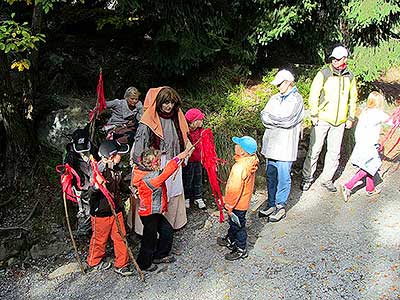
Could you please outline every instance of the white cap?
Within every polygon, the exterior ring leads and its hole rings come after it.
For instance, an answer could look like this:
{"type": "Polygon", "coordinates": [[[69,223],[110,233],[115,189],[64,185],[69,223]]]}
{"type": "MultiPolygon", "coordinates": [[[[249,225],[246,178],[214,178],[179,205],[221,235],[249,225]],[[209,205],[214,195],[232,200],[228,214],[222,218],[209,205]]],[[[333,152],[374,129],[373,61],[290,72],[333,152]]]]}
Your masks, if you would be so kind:
{"type": "Polygon", "coordinates": [[[271,84],[276,86],[280,85],[283,81],[287,81],[294,82],[294,77],[292,73],[287,70],[283,69],[284,70],[280,70],[276,75],[274,79],[271,83],[271,84]]]}
{"type": "Polygon", "coordinates": [[[345,47],[341,46],[340,46],[333,48],[332,54],[328,57],[330,58],[334,58],[338,60],[344,57],[348,57],[348,51],[345,47]]]}

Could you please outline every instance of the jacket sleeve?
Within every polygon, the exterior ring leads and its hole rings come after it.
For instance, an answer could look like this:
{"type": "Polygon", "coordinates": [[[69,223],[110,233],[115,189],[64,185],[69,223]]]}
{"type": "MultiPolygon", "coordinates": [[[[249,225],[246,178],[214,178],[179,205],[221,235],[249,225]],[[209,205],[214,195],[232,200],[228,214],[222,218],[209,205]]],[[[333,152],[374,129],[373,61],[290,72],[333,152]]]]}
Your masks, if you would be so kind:
{"type": "Polygon", "coordinates": [[[309,100],[309,104],[311,115],[311,117],[317,117],[318,115],[319,105],[319,101],[320,97],[323,87],[324,81],[324,77],[321,71],[319,71],[315,77],[311,85],[310,90],[309,100]]]}
{"type": "Polygon", "coordinates": [[[267,127],[272,126],[274,127],[285,128],[285,129],[294,127],[302,121],[304,113],[304,106],[302,97],[298,94],[294,103],[290,103],[285,109],[270,111],[267,106],[261,113],[261,117],[263,124],[267,127]]]}
{"type": "Polygon", "coordinates": [[[140,123],[135,136],[135,140],[130,153],[130,161],[134,163],[138,164],[141,156],[144,150],[149,148],[151,130],[148,126],[142,123],[140,123]]]}
{"type": "Polygon", "coordinates": [[[245,171],[242,167],[236,164],[233,166],[229,176],[228,181],[226,186],[225,199],[224,197],[225,206],[227,210],[232,211],[236,206],[241,196],[244,187],[245,171]]]}
{"type": "Polygon", "coordinates": [[[178,164],[176,160],[174,159],[173,159],[169,161],[160,175],[150,180],[150,184],[157,188],[161,187],[164,182],[178,169],[178,164]]]}
{"type": "Polygon", "coordinates": [[[106,101],[106,108],[115,108],[118,104],[118,99],[114,99],[116,100],[106,101]]]}
{"type": "Polygon", "coordinates": [[[349,109],[348,118],[350,121],[354,121],[355,119],[356,108],[356,104],[358,99],[357,87],[356,80],[354,77],[350,84],[350,88],[349,95],[350,99],[349,100],[349,109]]]}

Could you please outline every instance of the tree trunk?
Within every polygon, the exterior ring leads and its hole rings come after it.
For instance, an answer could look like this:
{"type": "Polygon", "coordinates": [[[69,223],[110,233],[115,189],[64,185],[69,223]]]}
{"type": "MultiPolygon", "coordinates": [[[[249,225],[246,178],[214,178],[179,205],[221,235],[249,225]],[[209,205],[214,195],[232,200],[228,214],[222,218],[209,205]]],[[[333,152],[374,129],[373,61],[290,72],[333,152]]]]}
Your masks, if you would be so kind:
{"type": "MultiPolygon", "coordinates": [[[[31,105],[34,105],[34,102],[37,98],[37,94],[38,88],[40,84],[39,67],[39,49],[37,50],[33,50],[30,57],[31,66],[30,71],[30,86],[31,90],[30,97],[31,105]]],[[[32,19],[32,24],[31,26],[32,30],[32,34],[38,34],[42,32],[43,10],[41,5],[34,5],[32,19]]]]}
{"type": "Polygon", "coordinates": [[[32,134],[32,128],[29,121],[24,116],[23,105],[23,101],[17,97],[14,93],[10,75],[10,71],[7,57],[5,53],[0,50],[0,119],[4,128],[4,137],[5,143],[4,148],[4,173],[6,174],[8,183],[12,184],[17,189],[27,181],[32,174],[27,173],[31,166],[37,151],[34,134],[32,134]]]}

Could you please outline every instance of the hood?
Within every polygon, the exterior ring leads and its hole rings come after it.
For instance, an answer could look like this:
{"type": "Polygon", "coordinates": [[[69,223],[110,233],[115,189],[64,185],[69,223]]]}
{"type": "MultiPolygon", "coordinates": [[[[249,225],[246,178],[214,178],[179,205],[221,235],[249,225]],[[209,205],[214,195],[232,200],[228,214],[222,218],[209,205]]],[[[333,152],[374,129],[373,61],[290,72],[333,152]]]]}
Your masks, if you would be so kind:
{"type": "Polygon", "coordinates": [[[152,172],[151,170],[143,168],[136,166],[134,169],[132,180],[132,185],[137,186],[138,186],[138,184],[143,178],[145,176],[150,172],[152,172]]]}
{"type": "MultiPolygon", "coordinates": [[[[163,132],[159,116],[156,110],[156,100],[158,93],[165,87],[159,87],[157,88],[150,88],[146,95],[143,107],[143,115],[140,122],[146,125],[159,137],[163,140],[163,132]]],[[[189,130],[185,117],[181,109],[178,109],[178,115],[179,125],[181,130],[184,142],[186,143],[187,139],[187,134],[189,130]]]]}
{"type": "Polygon", "coordinates": [[[258,158],[256,154],[249,156],[243,156],[235,155],[234,158],[236,162],[244,165],[249,173],[250,174],[252,174],[256,172],[258,168],[259,162],[258,158]]]}

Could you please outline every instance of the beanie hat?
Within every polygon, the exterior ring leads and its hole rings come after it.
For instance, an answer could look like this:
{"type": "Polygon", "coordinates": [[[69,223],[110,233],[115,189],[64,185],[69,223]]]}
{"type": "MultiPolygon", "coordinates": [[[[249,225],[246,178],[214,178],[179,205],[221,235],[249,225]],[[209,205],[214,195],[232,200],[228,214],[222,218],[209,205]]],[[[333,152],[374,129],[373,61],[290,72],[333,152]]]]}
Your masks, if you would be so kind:
{"type": "Polygon", "coordinates": [[[102,142],[99,148],[99,156],[103,158],[108,158],[118,153],[123,154],[128,152],[129,150],[129,145],[125,144],[122,144],[117,141],[113,140],[108,140],[103,142],[102,142]]]}
{"type": "Polygon", "coordinates": [[[185,113],[185,117],[188,122],[191,123],[197,120],[203,120],[205,116],[204,113],[200,112],[202,111],[196,108],[191,108],[185,113]]]}

